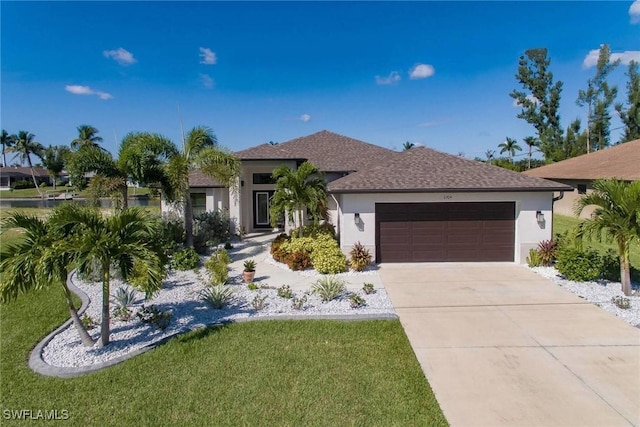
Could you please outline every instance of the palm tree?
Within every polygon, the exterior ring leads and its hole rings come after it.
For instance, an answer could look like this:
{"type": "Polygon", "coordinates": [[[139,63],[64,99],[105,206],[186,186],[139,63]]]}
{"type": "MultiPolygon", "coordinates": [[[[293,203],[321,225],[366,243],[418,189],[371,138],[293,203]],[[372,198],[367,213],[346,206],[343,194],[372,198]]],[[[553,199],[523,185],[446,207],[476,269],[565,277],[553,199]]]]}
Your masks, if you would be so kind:
{"type": "Polygon", "coordinates": [[[326,183],[320,172],[312,163],[303,162],[297,170],[292,170],[288,165],[282,165],[273,171],[273,178],[277,180],[275,190],[271,203],[270,214],[272,226],[276,226],[278,218],[286,212],[290,221],[294,221],[294,212],[297,212],[297,225],[299,229],[299,237],[303,237],[303,209],[307,208],[314,218],[319,218],[326,203],[327,196],[326,183]]]}
{"type": "Polygon", "coordinates": [[[13,135],[9,135],[7,131],[4,129],[2,129],[2,133],[1,135],[0,142],[2,146],[2,159],[3,161],[2,166],[6,167],[7,165],[6,157],[6,153],[14,144],[14,137],[13,135]]]}
{"type": "Polygon", "coordinates": [[[497,146],[501,149],[500,154],[506,153],[507,151],[512,162],[516,151],[521,151],[522,149],[517,143],[515,139],[507,137],[505,141],[497,146]]]}
{"type": "Polygon", "coordinates": [[[490,164],[492,164],[492,160],[494,159],[495,151],[496,150],[486,150],[485,155],[490,164]]]}
{"type": "Polygon", "coordinates": [[[46,169],[47,169],[52,180],[54,189],[56,188],[56,182],[58,177],[65,167],[66,156],[68,155],[69,151],[68,147],[64,146],[50,146],[43,150],[42,162],[46,169]]]}
{"type": "Polygon", "coordinates": [[[110,282],[111,278],[110,267],[115,264],[125,281],[132,274],[135,261],[138,274],[135,284],[148,294],[160,289],[165,273],[165,256],[156,239],[158,225],[156,220],[147,212],[139,208],[131,208],[116,212],[111,216],[103,217],[97,209],[72,204],[67,204],[62,206],[52,214],[50,221],[54,226],[67,232],[71,236],[60,243],[65,253],[70,254],[79,273],[85,274],[92,273],[95,263],[99,264],[99,271],[102,278],[102,301],[101,326],[99,346],[104,346],[109,343],[110,327],[109,316],[110,282]]]}
{"type": "Polygon", "coordinates": [[[52,227],[49,222],[36,217],[14,212],[9,215],[3,222],[2,229],[22,229],[24,238],[18,243],[3,246],[3,250],[0,256],[0,272],[2,273],[0,285],[0,300],[6,302],[16,299],[18,294],[26,292],[32,289],[40,289],[51,284],[60,285],[63,289],[65,297],[72,321],[81,338],[82,343],[86,346],[94,345],[94,341],[87,332],[80,319],[72,300],[71,293],[67,285],[67,274],[71,259],[70,254],[61,248],[60,241],[64,236],[52,227]]]}
{"type": "Polygon", "coordinates": [[[75,150],[85,147],[94,147],[101,148],[99,143],[103,141],[103,138],[97,135],[100,132],[95,127],[88,125],[81,125],[77,127],[78,133],[78,137],[74,139],[71,143],[71,148],[75,150]]]}
{"type": "Polygon", "coordinates": [[[407,141],[403,144],[403,151],[406,151],[411,149],[416,146],[415,145],[414,143],[407,141]]]}
{"type": "Polygon", "coordinates": [[[539,147],[539,141],[534,137],[525,137],[523,140],[528,147],[528,164],[527,169],[531,169],[531,163],[532,151],[534,147],[539,147]]]}
{"type": "Polygon", "coordinates": [[[626,296],[631,295],[630,263],[629,259],[630,245],[634,240],[640,242],[640,181],[628,182],[611,179],[604,179],[593,182],[593,192],[584,195],[576,201],[574,212],[578,217],[586,206],[593,205],[597,206],[590,218],[580,224],[578,230],[578,237],[594,235],[600,237],[612,238],[617,244],[620,261],[622,290],[626,296]]]}
{"type": "Polygon", "coordinates": [[[35,135],[26,131],[18,131],[20,132],[12,137],[14,144],[10,151],[17,153],[14,157],[18,157],[23,165],[25,161],[26,161],[31,171],[32,178],[35,186],[39,194],[42,195],[38,186],[31,158],[31,155],[34,155],[42,160],[42,152],[44,148],[43,145],[38,142],[34,141],[35,135]]]}
{"type": "Polygon", "coordinates": [[[197,168],[223,185],[229,187],[234,193],[237,183],[237,179],[240,175],[241,168],[239,160],[231,153],[225,149],[220,147],[214,134],[208,127],[199,126],[191,129],[183,140],[182,151],[174,149],[166,166],[165,172],[168,183],[163,189],[169,201],[179,202],[183,209],[185,226],[186,246],[193,247],[193,212],[189,184],[189,172],[197,168]]]}

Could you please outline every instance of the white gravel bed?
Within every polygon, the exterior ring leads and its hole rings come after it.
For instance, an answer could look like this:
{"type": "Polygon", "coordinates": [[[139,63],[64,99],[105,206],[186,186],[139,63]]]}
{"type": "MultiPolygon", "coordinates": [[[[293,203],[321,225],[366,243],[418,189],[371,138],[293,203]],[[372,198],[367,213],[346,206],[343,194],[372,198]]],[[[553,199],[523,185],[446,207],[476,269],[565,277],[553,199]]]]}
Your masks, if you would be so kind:
{"type": "Polygon", "coordinates": [[[621,282],[611,282],[606,280],[586,282],[578,282],[567,280],[553,267],[531,267],[531,270],[552,281],[556,284],[564,288],[609,312],[623,319],[634,326],[640,327],[640,293],[637,289],[634,295],[626,297],[621,290],[621,282]],[[630,309],[621,309],[612,303],[612,298],[617,296],[624,297],[630,300],[630,309]]]}
{"type": "MultiPolygon", "coordinates": [[[[293,297],[301,297],[306,294],[307,301],[302,310],[292,308],[291,300],[278,297],[276,289],[267,289],[249,290],[245,284],[241,282],[241,271],[233,270],[230,273],[230,285],[234,291],[233,300],[226,308],[219,310],[200,300],[199,292],[206,288],[202,278],[193,271],[171,271],[165,280],[163,289],[149,301],[144,301],[144,295],[140,292],[136,301],[131,308],[134,314],[127,322],[111,319],[110,344],[103,348],[83,346],[76,330],[72,325],[54,337],[43,349],[42,357],[45,362],[53,366],[68,367],[90,366],[122,356],[172,335],[185,332],[219,322],[253,318],[287,316],[298,316],[302,318],[309,316],[348,315],[387,315],[396,313],[384,289],[377,289],[376,293],[367,295],[361,290],[356,292],[365,299],[366,305],[357,309],[351,308],[347,292],[337,300],[322,303],[319,297],[308,292],[295,292],[293,297]],[[134,315],[144,305],[153,305],[163,311],[169,311],[173,314],[169,325],[163,332],[150,324],[143,323],[134,315]],[[254,310],[251,303],[256,295],[266,296],[264,309],[254,310]]],[[[85,313],[99,323],[101,316],[101,284],[75,280],[76,286],[86,293],[91,301],[85,313]]],[[[121,281],[114,280],[110,283],[112,296],[118,288],[124,285],[121,281]]],[[[99,326],[90,330],[91,337],[99,339],[99,326]]]]}

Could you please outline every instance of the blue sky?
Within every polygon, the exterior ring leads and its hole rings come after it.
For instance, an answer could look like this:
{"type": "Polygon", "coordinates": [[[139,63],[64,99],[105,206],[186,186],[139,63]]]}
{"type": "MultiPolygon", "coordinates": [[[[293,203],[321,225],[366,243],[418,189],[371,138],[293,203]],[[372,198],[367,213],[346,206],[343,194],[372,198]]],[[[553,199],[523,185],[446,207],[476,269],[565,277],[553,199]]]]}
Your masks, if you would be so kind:
{"type": "MultiPolygon", "coordinates": [[[[554,79],[564,81],[561,109],[563,126],[586,112],[575,104],[578,91],[596,71],[584,63],[590,52],[606,42],[625,61],[640,58],[640,1],[591,2],[247,2],[1,2],[1,123],[11,133],[28,129],[43,145],[68,145],[82,123],[98,127],[106,148],[115,153],[122,137],[130,131],[153,131],[180,142],[179,105],[185,129],[198,125],[211,126],[223,146],[236,150],[270,141],[281,142],[325,129],[398,150],[406,140],[448,152],[483,157],[486,149],[495,149],[508,135],[519,140],[534,133],[532,127],[516,117],[518,111],[508,94],[516,87],[517,60],[527,48],[548,47],[554,79]]],[[[626,66],[620,66],[612,77],[623,98],[626,66]]]]}

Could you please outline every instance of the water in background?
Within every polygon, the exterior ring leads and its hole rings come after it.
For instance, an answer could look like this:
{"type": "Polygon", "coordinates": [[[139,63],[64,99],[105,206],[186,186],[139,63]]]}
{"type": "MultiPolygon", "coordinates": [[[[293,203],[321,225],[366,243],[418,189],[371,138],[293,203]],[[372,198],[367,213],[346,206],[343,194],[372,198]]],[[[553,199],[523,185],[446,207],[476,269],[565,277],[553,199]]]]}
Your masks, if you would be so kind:
{"type": "MultiPolygon", "coordinates": [[[[17,208],[49,208],[54,207],[66,202],[77,203],[86,205],[86,200],[77,199],[71,200],[39,199],[6,200],[5,200],[0,199],[0,209],[17,208]]],[[[145,207],[160,207],[160,198],[128,198],[128,206],[132,207],[136,206],[145,207]]],[[[100,202],[102,208],[110,208],[112,204],[111,199],[101,199],[100,202]]]]}

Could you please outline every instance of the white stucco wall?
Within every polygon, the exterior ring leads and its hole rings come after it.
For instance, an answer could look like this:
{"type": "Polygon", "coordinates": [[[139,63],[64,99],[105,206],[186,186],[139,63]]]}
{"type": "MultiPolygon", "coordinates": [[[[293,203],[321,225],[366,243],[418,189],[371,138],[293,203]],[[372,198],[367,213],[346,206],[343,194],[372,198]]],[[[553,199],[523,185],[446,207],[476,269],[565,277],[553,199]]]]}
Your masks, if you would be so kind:
{"type": "Polygon", "coordinates": [[[352,245],[358,241],[370,250],[374,258],[376,253],[375,240],[375,203],[469,202],[515,202],[516,217],[515,232],[515,246],[514,261],[524,264],[530,248],[535,248],[540,241],[551,239],[552,235],[551,223],[552,219],[552,192],[506,192],[504,193],[414,193],[342,194],[336,195],[342,212],[339,217],[340,242],[342,251],[346,254],[351,250],[352,245]],[[546,221],[540,225],[536,220],[536,211],[542,211],[546,221]],[[357,226],[354,219],[356,213],[360,213],[361,225],[357,226]]]}
{"type": "MultiPolygon", "coordinates": [[[[221,209],[229,209],[229,190],[226,188],[192,188],[190,192],[193,194],[204,193],[205,195],[206,210],[211,211],[221,209]]],[[[175,212],[180,215],[184,214],[182,208],[179,204],[172,204],[167,202],[163,196],[161,199],[161,213],[175,212]]]]}

